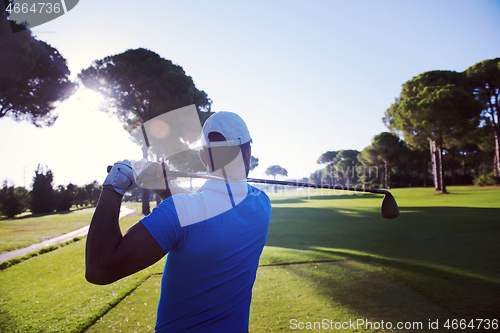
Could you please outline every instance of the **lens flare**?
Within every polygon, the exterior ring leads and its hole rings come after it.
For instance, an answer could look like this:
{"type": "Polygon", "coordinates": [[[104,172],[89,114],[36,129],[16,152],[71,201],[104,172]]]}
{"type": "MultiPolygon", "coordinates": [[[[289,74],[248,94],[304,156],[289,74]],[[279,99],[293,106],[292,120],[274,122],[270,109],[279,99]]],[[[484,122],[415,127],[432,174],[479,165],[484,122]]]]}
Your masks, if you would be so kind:
{"type": "Polygon", "coordinates": [[[156,120],[152,123],[150,128],[150,132],[153,136],[157,138],[162,139],[166,137],[170,134],[170,127],[167,123],[163,121],[158,119],[159,120],[156,120]]]}

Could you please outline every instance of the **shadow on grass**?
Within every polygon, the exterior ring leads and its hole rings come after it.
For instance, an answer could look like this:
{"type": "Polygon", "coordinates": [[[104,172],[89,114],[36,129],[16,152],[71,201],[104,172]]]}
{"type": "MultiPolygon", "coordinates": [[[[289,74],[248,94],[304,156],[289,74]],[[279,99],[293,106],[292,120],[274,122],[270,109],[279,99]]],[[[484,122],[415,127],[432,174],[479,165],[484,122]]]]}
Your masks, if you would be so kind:
{"type": "MultiPolygon", "coordinates": [[[[446,320],[457,319],[454,315],[442,307],[412,290],[400,282],[392,278],[376,266],[357,260],[346,260],[337,262],[300,265],[294,265],[286,268],[287,272],[294,273],[306,287],[312,287],[315,292],[311,293],[322,296],[328,301],[339,304],[344,308],[350,309],[352,314],[347,317],[357,323],[360,318],[362,322],[361,327],[349,327],[353,332],[365,330],[377,329],[375,322],[387,322],[386,329],[380,332],[427,332],[432,330],[428,329],[428,321],[439,321],[442,328],[446,320]],[[406,329],[397,329],[403,323],[407,323],[406,329]]],[[[299,296],[303,297],[307,298],[306,294],[299,296]]],[[[337,314],[337,318],[342,317],[337,314]]]]}
{"type": "Polygon", "coordinates": [[[403,212],[399,218],[394,220],[384,220],[376,210],[347,209],[334,207],[328,209],[320,208],[311,208],[275,207],[266,245],[276,247],[307,251],[311,260],[311,251],[318,253],[318,257],[329,255],[357,261],[365,261],[382,267],[398,280],[462,318],[496,318],[500,310],[498,299],[500,295],[500,241],[499,208],[427,207],[400,207],[403,212]]]}

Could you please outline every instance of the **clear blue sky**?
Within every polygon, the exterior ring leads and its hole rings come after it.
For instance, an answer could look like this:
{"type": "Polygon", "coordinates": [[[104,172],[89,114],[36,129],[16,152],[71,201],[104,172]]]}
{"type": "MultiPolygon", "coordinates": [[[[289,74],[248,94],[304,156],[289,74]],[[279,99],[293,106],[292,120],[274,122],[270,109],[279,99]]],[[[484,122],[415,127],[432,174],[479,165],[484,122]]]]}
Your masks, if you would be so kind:
{"type": "MultiPolygon", "coordinates": [[[[381,120],[385,111],[399,94],[403,83],[423,72],[433,70],[449,70],[462,71],[480,61],[500,56],[500,0],[387,1],[110,1],[82,0],[74,9],[62,17],[33,29],[35,35],[58,49],[67,60],[73,78],[94,60],[140,47],[147,48],[182,66],[198,87],[206,92],[213,101],[213,111],[232,111],[241,115],[248,125],[254,140],[253,155],[259,158],[260,164],[251,176],[262,177],[266,167],[277,163],[285,167],[293,178],[308,177],[312,171],[321,168],[315,162],[322,153],[329,150],[352,149],[361,150],[370,144],[373,137],[386,129],[381,120]]],[[[106,166],[118,159],[140,159],[140,149],[129,148],[126,134],[117,121],[98,112],[98,96],[81,90],[57,110],[61,116],[52,128],[38,129],[27,123],[16,123],[8,119],[0,119],[0,180],[8,179],[17,185],[23,185],[26,168],[26,186],[30,184],[38,162],[53,170],[56,185],[72,182],[81,185],[93,180],[104,181],[106,166]]]]}

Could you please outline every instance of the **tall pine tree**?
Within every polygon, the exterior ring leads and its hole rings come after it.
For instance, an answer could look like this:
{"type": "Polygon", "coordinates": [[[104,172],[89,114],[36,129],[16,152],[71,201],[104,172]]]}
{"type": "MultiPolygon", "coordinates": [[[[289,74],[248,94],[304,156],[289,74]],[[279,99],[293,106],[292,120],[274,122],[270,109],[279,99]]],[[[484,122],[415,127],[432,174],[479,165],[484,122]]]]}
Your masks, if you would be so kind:
{"type": "Polygon", "coordinates": [[[54,211],[56,203],[55,200],[55,194],[52,186],[53,180],[53,175],[51,169],[44,172],[44,168],[39,164],[35,172],[35,176],[33,179],[33,183],[31,195],[31,209],[32,213],[49,213],[54,211]]]}

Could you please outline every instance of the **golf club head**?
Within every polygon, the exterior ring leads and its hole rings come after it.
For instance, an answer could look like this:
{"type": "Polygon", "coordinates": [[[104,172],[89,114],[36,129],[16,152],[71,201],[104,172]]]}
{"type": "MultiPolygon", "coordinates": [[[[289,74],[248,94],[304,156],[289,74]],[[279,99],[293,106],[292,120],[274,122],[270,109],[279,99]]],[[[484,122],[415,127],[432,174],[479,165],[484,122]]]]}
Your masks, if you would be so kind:
{"type": "Polygon", "coordinates": [[[389,193],[384,196],[381,209],[382,216],[387,219],[393,219],[398,217],[399,215],[399,209],[395,199],[392,195],[392,194],[389,193]]]}

